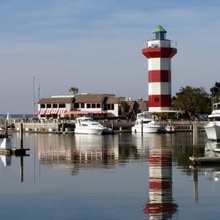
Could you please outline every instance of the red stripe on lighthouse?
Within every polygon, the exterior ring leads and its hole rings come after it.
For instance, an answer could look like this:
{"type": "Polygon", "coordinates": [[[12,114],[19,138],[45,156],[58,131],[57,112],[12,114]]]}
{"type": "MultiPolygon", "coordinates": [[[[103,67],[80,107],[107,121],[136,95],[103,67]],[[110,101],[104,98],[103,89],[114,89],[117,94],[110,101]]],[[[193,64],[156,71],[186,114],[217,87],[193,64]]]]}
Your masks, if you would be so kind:
{"type": "Polygon", "coordinates": [[[170,71],[166,70],[150,70],[152,71],[148,71],[148,81],[149,83],[154,82],[171,82],[170,71]]]}
{"type": "Polygon", "coordinates": [[[143,49],[142,50],[142,54],[148,58],[148,59],[151,58],[158,58],[156,57],[163,58],[171,58],[177,53],[177,49],[175,48],[145,48],[143,49]]]}
{"type": "Polygon", "coordinates": [[[171,95],[163,95],[157,94],[159,95],[149,95],[148,106],[151,107],[170,107],[171,105],[171,95]]]}

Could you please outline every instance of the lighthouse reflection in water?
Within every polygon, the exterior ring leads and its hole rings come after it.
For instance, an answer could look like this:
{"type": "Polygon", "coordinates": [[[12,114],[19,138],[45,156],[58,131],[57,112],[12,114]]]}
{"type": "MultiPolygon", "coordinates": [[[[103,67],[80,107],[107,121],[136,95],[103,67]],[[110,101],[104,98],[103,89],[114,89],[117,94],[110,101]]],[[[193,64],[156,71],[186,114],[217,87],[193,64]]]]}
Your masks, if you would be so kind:
{"type": "Polygon", "coordinates": [[[156,139],[154,135],[154,141],[152,140],[151,144],[152,144],[149,148],[149,200],[146,205],[144,209],[144,213],[149,215],[149,219],[172,219],[173,214],[177,213],[178,206],[173,199],[172,186],[172,153],[171,142],[169,142],[170,146],[167,146],[166,143],[165,136],[157,136],[156,139]]]}

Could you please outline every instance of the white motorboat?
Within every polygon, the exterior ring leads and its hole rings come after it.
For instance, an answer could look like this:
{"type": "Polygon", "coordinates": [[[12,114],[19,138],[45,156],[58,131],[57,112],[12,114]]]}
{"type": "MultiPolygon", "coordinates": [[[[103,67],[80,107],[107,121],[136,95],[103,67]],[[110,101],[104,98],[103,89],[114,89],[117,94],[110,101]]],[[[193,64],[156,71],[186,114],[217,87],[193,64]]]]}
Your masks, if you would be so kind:
{"type": "Polygon", "coordinates": [[[99,134],[110,133],[110,130],[112,129],[104,127],[103,125],[96,121],[91,117],[83,116],[84,117],[80,117],[76,118],[75,128],[74,133],[77,134],[99,134]]]}
{"type": "Polygon", "coordinates": [[[132,133],[156,133],[161,131],[162,129],[159,122],[152,118],[152,116],[149,112],[145,111],[145,112],[137,114],[137,118],[134,125],[131,129],[132,129],[132,133]]]}
{"type": "Polygon", "coordinates": [[[220,140],[220,103],[215,103],[213,107],[213,111],[212,112],[208,117],[209,121],[207,125],[204,128],[208,139],[211,140],[220,140]]]}
{"type": "Polygon", "coordinates": [[[171,121],[168,121],[165,127],[166,132],[171,133],[175,132],[175,126],[172,125],[171,121]]]}

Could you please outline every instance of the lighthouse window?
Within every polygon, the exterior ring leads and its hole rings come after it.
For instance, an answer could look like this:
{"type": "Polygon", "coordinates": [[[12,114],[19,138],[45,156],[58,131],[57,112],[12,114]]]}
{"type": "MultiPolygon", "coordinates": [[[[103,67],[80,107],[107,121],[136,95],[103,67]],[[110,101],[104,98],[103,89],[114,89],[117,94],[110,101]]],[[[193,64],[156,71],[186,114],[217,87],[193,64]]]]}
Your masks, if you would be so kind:
{"type": "Polygon", "coordinates": [[[164,40],[166,39],[166,34],[165,33],[157,32],[153,34],[153,39],[164,40]]]}
{"type": "Polygon", "coordinates": [[[152,44],[151,46],[154,48],[159,47],[159,44],[152,44]]]}
{"type": "Polygon", "coordinates": [[[154,99],[155,102],[158,102],[159,100],[158,96],[157,98],[156,96],[154,99]]]}

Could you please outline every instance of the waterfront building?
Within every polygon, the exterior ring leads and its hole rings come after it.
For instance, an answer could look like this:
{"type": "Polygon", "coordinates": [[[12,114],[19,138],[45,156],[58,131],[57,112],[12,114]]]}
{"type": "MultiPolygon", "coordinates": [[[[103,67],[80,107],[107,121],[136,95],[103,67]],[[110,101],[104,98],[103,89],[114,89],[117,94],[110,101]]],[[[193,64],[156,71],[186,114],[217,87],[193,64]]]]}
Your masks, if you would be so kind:
{"type": "Polygon", "coordinates": [[[171,59],[177,52],[176,48],[171,47],[171,41],[166,38],[166,30],[159,25],[153,30],[153,39],[147,41],[147,48],[142,49],[142,53],[148,60],[148,107],[150,112],[165,112],[171,110],[171,59]]]}
{"type": "Polygon", "coordinates": [[[137,113],[147,110],[147,102],[139,98],[138,100],[134,101],[127,99],[123,97],[117,97],[113,94],[97,94],[83,93],[81,94],[52,96],[48,98],[43,98],[39,101],[37,105],[38,109],[37,110],[37,114],[39,119],[46,119],[73,118],[84,115],[91,115],[95,117],[115,118],[122,117],[126,118],[133,119],[137,113]]]}

